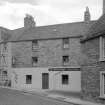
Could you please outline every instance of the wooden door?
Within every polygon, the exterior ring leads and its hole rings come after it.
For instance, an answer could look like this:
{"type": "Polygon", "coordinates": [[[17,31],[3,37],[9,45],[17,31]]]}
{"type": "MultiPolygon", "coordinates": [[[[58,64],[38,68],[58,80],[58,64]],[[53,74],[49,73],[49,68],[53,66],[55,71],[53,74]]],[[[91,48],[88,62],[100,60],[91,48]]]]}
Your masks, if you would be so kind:
{"type": "Polygon", "coordinates": [[[48,89],[49,87],[49,74],[47,73],[42,73],[42,89],[48,89]]]}

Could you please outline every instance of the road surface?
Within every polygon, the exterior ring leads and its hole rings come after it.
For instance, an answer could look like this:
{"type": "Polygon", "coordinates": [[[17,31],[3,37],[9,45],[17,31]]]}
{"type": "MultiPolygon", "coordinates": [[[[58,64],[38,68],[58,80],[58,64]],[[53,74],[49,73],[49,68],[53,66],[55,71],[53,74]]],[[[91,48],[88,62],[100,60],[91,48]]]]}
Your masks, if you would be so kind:
{"type": "Polygon", "coordinates": [[[69,103],[59,101],[57,100],[51,99],[37,94],[31,95],[33,94],[28,94],[20,91],[7,89],[0,88],[0,105],[74,105],[69,103]]]}

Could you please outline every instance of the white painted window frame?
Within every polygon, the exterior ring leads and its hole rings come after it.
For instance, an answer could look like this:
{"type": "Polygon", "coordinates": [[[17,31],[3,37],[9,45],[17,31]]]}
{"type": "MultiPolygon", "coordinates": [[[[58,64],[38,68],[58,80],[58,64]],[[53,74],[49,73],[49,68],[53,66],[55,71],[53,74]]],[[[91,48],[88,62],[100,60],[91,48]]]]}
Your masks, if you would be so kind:
{"type": "Polygon", "coordinates": [[[105,50],[104,48],[105,46],[104,47],[105,43],[104,45],[105,41],[104,43],[105,39],[101,36],[100,35],[99,44],[99,45],[100,50],[99,48],[100,52],[99,56],[100,54],[99,61],[105,61],[105,54],[104,56],[105,52],[104,50],[105,50]]]}
{"type": "Polygon", "coordinates": [[[100,74],[100,96],[101,98],[105,98],[105,95],[104,90],[105,92],[104,88],[105,88],[104,84],[104,80],[103,76],[105,75],[105,71],[101,71],[100,74]]]}

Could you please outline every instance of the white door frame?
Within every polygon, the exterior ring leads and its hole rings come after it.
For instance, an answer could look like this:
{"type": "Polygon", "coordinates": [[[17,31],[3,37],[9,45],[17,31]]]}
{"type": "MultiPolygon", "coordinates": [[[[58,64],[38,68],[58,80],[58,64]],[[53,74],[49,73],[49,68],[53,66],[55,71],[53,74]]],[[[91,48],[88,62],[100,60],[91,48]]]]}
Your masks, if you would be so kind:
{"type": "Polygon", "coordinates": [[[105,71],[101,71],[100,74],[100,95],[101,97],[105,97],[105,80],[104,75],[105,77],[105,71]]]}

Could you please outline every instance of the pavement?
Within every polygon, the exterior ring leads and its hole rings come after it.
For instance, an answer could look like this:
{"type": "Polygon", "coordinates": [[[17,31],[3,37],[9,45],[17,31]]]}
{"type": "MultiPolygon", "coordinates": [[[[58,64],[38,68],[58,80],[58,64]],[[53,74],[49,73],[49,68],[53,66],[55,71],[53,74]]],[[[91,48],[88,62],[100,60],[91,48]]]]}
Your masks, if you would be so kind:
{"type": "Polygon", "coordinates": [[[49,98],[56,100],[57,100],[69,103],[75,105],[102,105],[104,104],[89,102],[91,101],[86,101],[79,98],[70,96],[71,97],[66,96],[56,93],[52,93],[42,90],[37,89],[35,90],[36,89],[32,90],[28,91],[30,90],[21,90],[8,87],[3,87],[1,88],[6,88],[16,90],[22,91],[24,94],[34,94],[32,95],[36,94],[49,98]]]}

